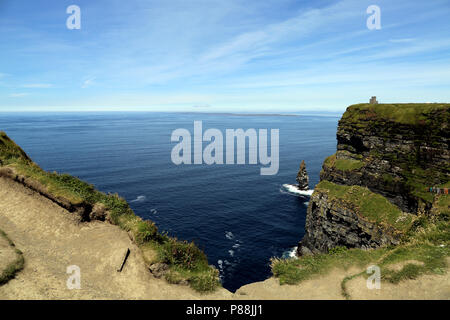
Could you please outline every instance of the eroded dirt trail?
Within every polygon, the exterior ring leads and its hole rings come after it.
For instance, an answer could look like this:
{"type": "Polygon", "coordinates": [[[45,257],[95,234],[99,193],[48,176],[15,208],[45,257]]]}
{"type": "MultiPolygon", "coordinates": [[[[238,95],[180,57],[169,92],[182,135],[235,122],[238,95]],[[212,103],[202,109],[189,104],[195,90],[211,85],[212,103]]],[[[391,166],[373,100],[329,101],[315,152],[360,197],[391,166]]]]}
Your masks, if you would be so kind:
{"type": "MultiPolygon", "coordinates": [[[[162,280],[156,279],[148,272],[138,249],[129,238],[127,233],[112,225],[100,222],[78,223],[76,217],[49,200],[12,181],[0,177],[0,227],[24,254],[25,266],[15,279],[0,287],[0,299],[192,299],[205,297],[195,292],[188,287],[171,285],[162,280]],[[76,264],[81,270],[81,290],[68,290],[66,283],[70,275],[66,273],[67,267],[76,264]],[[132,251],[122,272],[117,272],[127,248],[132,251]]],[[[232,294],[222,289],[207,298],[230,298],[232,294]]]]}

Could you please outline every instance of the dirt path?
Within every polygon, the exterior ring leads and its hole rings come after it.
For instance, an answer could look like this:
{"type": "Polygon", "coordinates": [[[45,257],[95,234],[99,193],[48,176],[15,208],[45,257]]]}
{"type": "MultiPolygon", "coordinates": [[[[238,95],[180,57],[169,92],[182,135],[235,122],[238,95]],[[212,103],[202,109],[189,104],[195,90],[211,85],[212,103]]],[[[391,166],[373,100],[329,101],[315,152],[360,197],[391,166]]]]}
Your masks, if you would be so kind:
{"type": "Polygon", "coordinates": [[[340,300],[344,299],[341,293],[341,282],[344,277],[357,270],[346,271],[340,270],[334,270],[322,277],[304,281],[298,285],[287,285],[279,286],[279,279],[271,278],[261,282],[253,283],[242,287],[235,293],[239,299],[273,299],[274,292],[278,295],[276,299],[291,300],[319,300],[323,299],[332,300],[340,300]]]}
{"type": "Polygon", "coordinates": [[[381,288],[379,289],[368,290],[366,286],[366,280],[362,277],[358,277],[349,281],[347,284],[347,290],[351,297],[355,299],[365,299],[376,300],[380,299],[411,300],[419,299],[434,300],[450,300],[450,277],[447,275],[425,275],[415,280],[403,281],[397,284],[393,284],[386,282],[381,282],[381,288]]]}
{"type": "Polygon", "coordinates": [[[229,298],[233,295],[224,288],[208,296],[200,295],[186,286],[169,285],[165,280],[155,279],[147,270],[138,249],[131,241],[126,233],[115,226],[101,222],[79,223],[73,215],[47,199],[40,196],[17,183],[0,178],[0,227],[24,254],[25,266],[15,279],[0,287],[0,299],[164,299],[229,298]],[[81,273],[81,290],[68,290],[66,283],[70,275],[66,273],[67,267],[73,265],[79,266],[81,273]],[[116,272],[128,247],[131,253],[122,272],[116,272]]]}
{"type": "MultiPolygon", "coordinates": [[[[286,285],[280,286],[277,279],[271,278],[262,282],[253,283],[242,287],[236,292],[237,299],[272,299],[295,300],[301,299],[314,300],[320,299],[342,300],[344,297],[341,292],[341,282],[347,276],[358,274],[361,270],[354,269],[346,271],[339,269],[335,269],[326,275],[309,280],[304,281],[298,285],[286,285]]],[[[375,300],[379,299],[390,300],[412,300],[419,299],[442,300],[450,300],[450,278],[448,274],[445,275],[425,275],[415,280],[403,281],[396,285],[381,281],[381,289],[368,289],[365,278],[361,276],[354,278],[346,283],[347,292],[352,300],[375,300]]]]}

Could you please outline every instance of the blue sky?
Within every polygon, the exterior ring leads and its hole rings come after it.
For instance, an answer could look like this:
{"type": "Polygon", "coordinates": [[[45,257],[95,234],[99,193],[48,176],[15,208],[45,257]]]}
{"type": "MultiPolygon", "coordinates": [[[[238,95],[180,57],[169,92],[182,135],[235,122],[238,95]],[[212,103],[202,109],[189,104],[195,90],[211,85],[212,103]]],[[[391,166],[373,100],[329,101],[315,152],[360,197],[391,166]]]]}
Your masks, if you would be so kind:
{"type": "Polygon", "coordinates": [[[419,1],[415,0],[376,1],[354,0],[328,1],[254,0],[156,1],[130,0],[124,1],[60,0],[56,1],[0,0],[0,111],[97,111],[101,110],[158,111],[255,112],[342,111],[350,104],[367,101],[373,95],[377,95],[380,102],[450,102],[450,0],[419,1]],[[81,8],[81,30],[68,30],[66,8],[73,3],[81,8]],[[381,30],[369,30],[366,26],[368,5],[378,5],[381,10],[381,30]]]}

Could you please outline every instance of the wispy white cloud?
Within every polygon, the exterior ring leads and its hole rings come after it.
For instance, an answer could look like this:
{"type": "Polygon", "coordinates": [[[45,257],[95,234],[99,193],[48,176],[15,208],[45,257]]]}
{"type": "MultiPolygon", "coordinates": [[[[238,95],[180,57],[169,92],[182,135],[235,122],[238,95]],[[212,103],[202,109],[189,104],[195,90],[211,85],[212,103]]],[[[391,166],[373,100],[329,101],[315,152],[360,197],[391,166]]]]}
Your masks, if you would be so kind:
{"type": "Polygon", "coordinates": [[[53,85],[48,83],[33,83],[31,84],[25,84],[21,86],[24,88],[41,89],[49,88],[53,87],[53,85]]]}
{"type": "Polygon", "coordinates": [[[29,95],[29,93],[12,93],[8,96],[14,98],[24,97],[29,95]]]}
{"type": "Polygon", "coordinates": [[[201,108],[199,109],[204,108],[211,108],[211,105],[207,104],[195,104],[197,105],[193,105],[192,108],[197,108],[195,109],[201,108]]]}
{"type": "Polygon", "coordinates": [[[94,84],[95,84],[94,80],[97,78],[94,77],[90,77],[92,78],[85,79],[82,84],[81,87],[82,89],[87,88],[93,85],[94,84]]]}
{"type": "Polygon", "coordinates": [[[389,39],[389,42],[396,43],[407,43],[412,42],[416,40],[415,38],[401,38],[397,39],[389,39]]]}
{"type": "Polygon", "coordinates": [[[440,39],[438,40],[427,40],[412,42],[404,42],[401,47],[393,47],[386,50],[380,51],[372,55],[368,56],[368,59],[384,60],[390,58],[413,56],[419,54],[439,51],[446,48],[450,48],[450,39],[440,39]]]}

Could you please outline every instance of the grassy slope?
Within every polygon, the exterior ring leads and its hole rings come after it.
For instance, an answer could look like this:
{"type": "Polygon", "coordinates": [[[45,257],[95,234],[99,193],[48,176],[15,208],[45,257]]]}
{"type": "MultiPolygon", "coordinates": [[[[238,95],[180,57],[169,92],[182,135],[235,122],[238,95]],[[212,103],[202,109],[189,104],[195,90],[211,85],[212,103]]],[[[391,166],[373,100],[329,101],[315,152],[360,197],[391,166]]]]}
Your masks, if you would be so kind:
{"type": "Polygon", "coordinates": [[[360,160],[350,159],[336,159],[336,154],[333,154],[325,159],[324,164],[328,167],[333,167],[339,170],[344,171],[350,171],[359,169],[363,167],[364,166],[364,162],[360,160]]]}
{"type": "MultiPolygon", "coordinates": [[[[368,250],[356,249],[347,249],[343,247],[334,248],[327,253],[301,257],[297,259],[272,259],[271,265],[274,276],[279,278],[280,284],[298,284],[305,280],[325,274],[335,268],[342,268],[346,270],[352,267],[360,268],[361,272],[355,273],[354,276],[361,276],[366,275],[366,267],[373,264],[377,265],[381,268],[382,281],[388,281],[392,283],[397,283],[406,279],[414,279],[423,274],[445,274],[448,269],[446,258],[450,256],[450,214],[448,210],[431,217],[423,217],[415,221],[398,246],[386,247],[368,250]],[[419,265],[408,263],[400,270],[393,269],[391,265],[411,260],[421,261],[424,265],[419,265]]],[[[343,295],[348,298],[345,288],[345,282],[351,278],[347,278],[342,281],[343,295]]]]}
{"type": "Polygon", "coordinates": [[[97,203],[103,204],[108,209],[110,221],[125,230],[131,232],[135,241],[141,249],[148,264],[160,262],[167,263],[170,267],[170,271],[166,277],[169,282],[176,283],[186,279],[192,288],[200,292],[213,291],[220,285],[217,270],[208,265],[207,257],[195,244],[177,240],[159,232],[154,223],[136,216],[125,200],[116,194],[105,194],[96,190],[93,186],[70,175],[46,172],[31,160],[22,149],[13,142],[4,132],[0,132],[0,166],[12,167],[18,173],[37,181],[46,186],[49,192],[56,196],[65,198],[74,204],[85,203],[93,205],[97,203]]]}
{"type": "MultiPolygon", "coordinates": [[[[404,214],[399,209],[380,195],[371,192],[366,188],[355,186],[342,186],[326,181],[320,182],[315,189],[327,192],[329,197],[351,202],[358,206],[360,214],[372,221],[380,223],[387,223],[404,232],[401,244],[394,247],[385,247],[371,250],[349,249],[342,247],[335,248],[326,253],[301,257],[297,259],[272,259],[272,271],[275,277],[279,278],[281,284],[298,284],[305,280],[322,275],[337,267],[345,269],[352,267],[361,268],[361,272],[342,280],[342,294],[348,298],[345,283],[353,277],[366,275],[365,268],[374,263],[381,268],[382,280],[397,283],[403,280],[416,278],[423,274],[446,274],[448,267],[445,259],[450,256],[450,195],[434,195],[424,191],[429,176],[434,173],[417,167],[411,167],[411,177],[406,177],[413,188],[423,197],[433,203],[432,215],[412,219],[410,215],[405,215],[406,219],[397,219],[404,214]],[[391,266],[400,262],[405,262],[410,260],[420,261],[424,265],[419,265],[408,263],[400,270],[394,270],[391,266]]],[[[350,125],[356,130],[373,125],[374,121],[387,121],[410,125],[435,126],[443,121],[448,121],[448,112],[450,104],[415,104],[375,105],[362,104],[349,107],[353,112],[346,112],[342,118],[346,125],[350,125]],[[430,120],[430,114],[439,114],[439,116],[430,120]]],[[[334,167],[343,171],[359,169],[365,163],[357,160],[337,160],[335,154],[324,160],[325,166],[334,167]]],[[[439,187],[449,187],[449,181],[439,187]]]]}
{"type": "Polygon", "coordinates": [[[411,226],[413,221],[413,215],[404,213],[396,206],[389,202],[387,199],[380,195],[372,192],[367,188],[359,186],[348,186],[340,185],[327,181],[321,181],[315,188],[315,190],[325,192],[328,194],[329,200],[336,199],[342,200],[346,202],[350,202],[358,207],[358,213],[363,216],[366,220],[380,224],[386,224],[392,226],[396,229],[403,232],[408,230],[411,226]]]}

